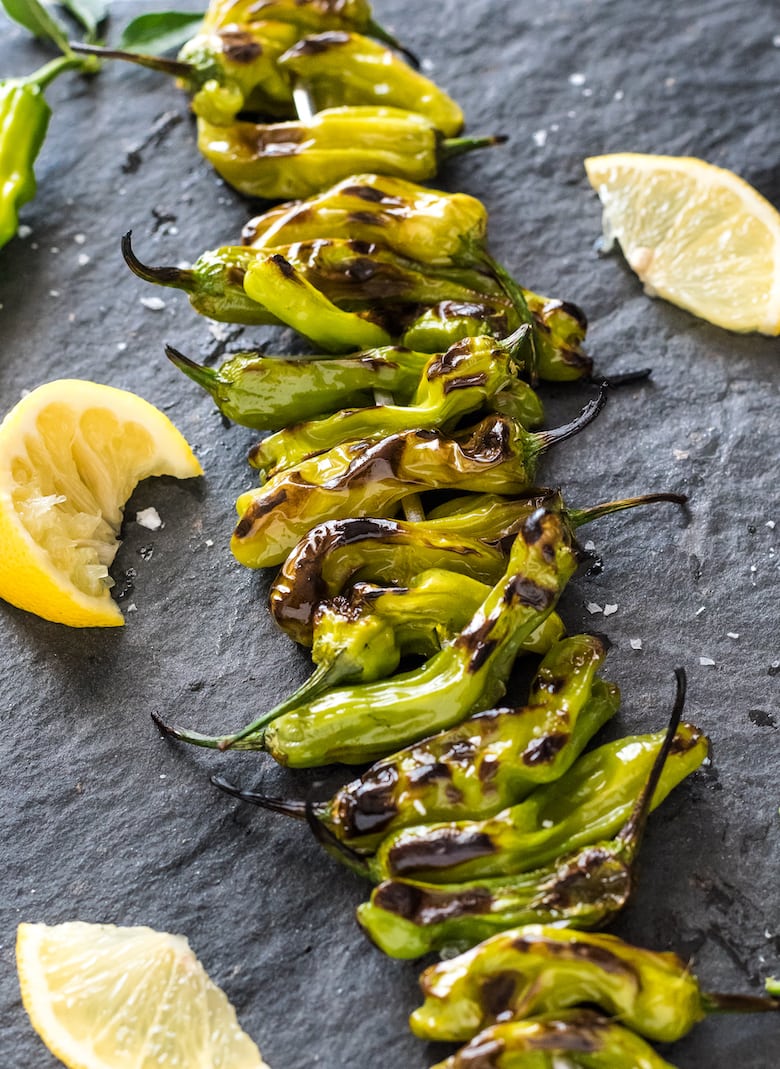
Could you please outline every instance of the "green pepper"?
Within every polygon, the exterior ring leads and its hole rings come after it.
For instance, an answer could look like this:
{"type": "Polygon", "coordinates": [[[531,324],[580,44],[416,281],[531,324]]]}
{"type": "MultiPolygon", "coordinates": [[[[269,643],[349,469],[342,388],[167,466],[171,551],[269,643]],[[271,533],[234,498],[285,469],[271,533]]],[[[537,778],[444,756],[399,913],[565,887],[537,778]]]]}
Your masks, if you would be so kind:
{"type": "MultiPolygon", "coordinates": [[[[364,853],[373,852],[389,832],[434,820],[491,815],[526,796],[534,787],[562,776],[579,755],[588,741],[616,711],[620,700],[616,686],[594,683],[594,675],[606,655],[604,644],[597,636],[579,635],[552,643],[533,681],[527,705],[518,709],[499,709],[477,714],[463,723],[421,741],[376,763],[364,774],[338,791],[331,801],[309,807],[308,813],[332,836],[351,849],[364,853]]],[[[233,790],[242,799],[300,818],[306,817],[305,805],[233,790]]]]}
{"type": "Polygon", "coordinates": [[[297,421],[331,415],[343,408],[368,407],[374,404],[374,389],[386,391],[401,400],[411,401],[429,356],[396,347],[384,347],[359,353],[352,357],[309,356],[289,357],[265,356],[257,352],[235,353],[217,369],[199,365],[168,345],[165,351],[172,363],[210,394],[222,414],[239,424],[261,430],[279,430],[297,421]]]}
{"type": "Polygon", "coordinates": [[[400,432],[378,443],[347,443],[311,458],[269,480],[264,486],[240,495],[236,506],[240,518],[231,540],[231,550],[241,563],[254,568],[279,564],[301,538],[322,519],[388,515],[406,495],[444,485],[456,489],[520,494],[530,487],[537,456],[552,445],[570,438],[595,418],[605,402],[607,394],[602,389],[599,398],[589,403],[572,422],[554,430],[530,433],[506,416],[488,416],[473,428],[453,436],[428,430],[400,432]]]}
{"type": "Polygon", "coordinates": [[[430,80],[411,68],[392,51],[362,35],[339,30],[308,36],[299,41],[279,58],[279,67],[288,74],[291,83],[297,82],[305,86],[315,102],[317,110],[346,105],[382,105],[400,108],[423,115],[446,137],[456,136],[463,128],[463,114],[456,102],[430,80]]]}
{"type": "MultiPolygon", "coordinates": [[[[664,740],[664,734],[628,737],[604,745],[580,758],[561,779],[535,789],[525,800],[483,820],[464,820],[420,826],[388,835],[370,866],[375,879],[402,878],[449,884],[523,872],[537,868],[567,853],[615,834],[627,822],[664,740]]],[[[677,733],[650,806],[654,809],[679,782],[701,765],[708,752],[708,741],[693,725],[683,723],[677,733]]]]}
{"type": "Polygon", "coordinates": [[[486,335],[496,338],[504,337],[510,329],[516,327],[518,320],[513,310],[498,302],[466,302],[454,300],[444,300],[427,309],[412,321],[401,336],[401,343],[428,353],[442,351],[462,338],[486,335]]]}
{"type": "Polygon", "coordinates": [[[52,111],[44,98],[44,89],[62,71],[80,66],[80,61],[71,56],[64,56],[49,63],[28,76],[4,79],[0,83],[0,165],[2,169],[0,184],[0,248],[16,235],[18,227],[18,209],[34,197],[36,190],[34,163],[44,141],[52,111]]]}
{"type": "MultiPolygon", "coordinates": [[[[634,889],[636,861],[655,790],[677,731],[685,701],[685,673],[677,668],[677,697],[664,740],[626,823],[614,839],[582,847],[534,871],[447,885],[400,880],[383,881],[372,893],[370,901],[358,907],[357,918],[368,935],[387,955],[410,959],[444,947],[464,950],[498,932],[530,923],[565,925],[578,928],[602,927],[625,907],[634,889]]],[[[601,683],[595,681],[591,697],[579,716],[583,719],[601,683]]],[[[539,743],[544,745],[548,737],[542,736],[539,743]]]]}
{"type": "Polygon", "coordinates": [[[367,349],[391,344],[391,338],[387,331],[370,318],[371,313],[354,313],[342,310],[317,289],[279,252],[265,256],[258,254],[247,267],[243,283],[245,291],[250,298],[261,304],[316,344],[329,351],[340,352],[351,349],[367,349]]]}
{"type": "Polygon", "coordinates": [[[344,107],[322,110],[306,121],[294,121],[268,125],[237,121],[229,127],[217,126],[202,118],[198,118],[198,147],[224,181],[246,196],[273,199],[308,197],[365,168],[417,181],[424,181],[434,176],[440,164],[461,153],[502,143],[505,139],[501,136],[442,138],[431,123],[422,116],[396,108],[364,106],[344,107]]]}
{"type": "Polygon", "coordinates": [[[291,24],[280,21],[257,21],[245,26],[233,25],[205,29],[184,45],[176,60],[139,53],[83,44],[73,44],[73,50],[78,53],[128,62],[177,78],[180,86],[193,94],[192,111],[217,125],[231,124],[240,112],[256,112],[280,118],[294,118],[295,111],[291,87],[287,78],[279,68],[278,59],[298,40],[298,31],[291,24]]]}
{"type": "Polygon", "coordinates": [[[585,1009],[543,1015],[525,1020],[500,1022],[482,1031],[455,1054],[436,1065],[432,1069],[564,1069],[660,1069],[676,1069],[652,1049],[647,1042],[622,1025],[585,1009]]]}
{"type": "Polygon", "coordinates": [[[207,29],[239,24],[252,26],[258,20],[274,20],[288,23],[295,29],[297,36],[331,30],[356,31],[376,38],[407,54],[415,62],[415,58],[374,20],[371,7],[367,0],[211,0],[204,18],[204,24],[207,29]]]}
{"type": "Polygon", "coordinates": [[[280,763],[298,768],[338,762],[358,764],[373,760],[431,732],[454,725],[471,713],[491,707],[502,692],[521,644],[554,609],[561,591],[577,567],[579,554],[570,529],[559,512],[540,509],[528,518],[514,542],[507,571],[464,630],[420,669],[377,682],[335,689],[280,716],[267,726],[257,721],[235,735],[216,740],[159,724],[162,730],[175,737],[208,746],[265,749],[280,763]]]}
{"type": "Polygon", "coordinates": [[[408,260],[430,264],[453,265],[462,263],[464,245],[484,242],[487,226],[487,211],[479,200],[464,193],[451,193],[430,189],[394,176],[368,173],[350,175],[323,192],[305,201],[280,206],[250,220],[243,229],[243,242],[258,248],[273,248],[316,239],[344,238],[383,244],[408,260]]]}
{"type": "Polygon", "coordinates": [[[464,954],[426,969],[419,980],[426,1001],[409,1018],[413,1033],[423,1039],[466,1041],[496,1021],[516,1020],[542,1013],[552,1013],[584,1003],[596,1005],[641,1035],[658,1042],[672,1042],[681,1038],[709,1012],[724,1010],[750,1012],[779,1011],[780,999],[703,993],[687,962],[670,952],[655,952],[628,944],[613,935],[580,932],[548,926],[530,925],[494,936],[464,954]]]}
{"type": "Polygon", "coordinates": [[[369,408],[345,409],[327,418],[293,425],[259,442],[249,454],[249,463],[268,477],[289,469],[309,457],[350,441],[375,441],[393,434],[411,430],[452,427],[466,415],[493,407],[491,401],[502,391],[509,391],[517,375],[513,355],[523,338],[519,331],[518,335],[503,342],[488,338],[465,339],[450,348],[446,353],[432,356],[426,366],[411,405],[382,404],[369,408]]]}

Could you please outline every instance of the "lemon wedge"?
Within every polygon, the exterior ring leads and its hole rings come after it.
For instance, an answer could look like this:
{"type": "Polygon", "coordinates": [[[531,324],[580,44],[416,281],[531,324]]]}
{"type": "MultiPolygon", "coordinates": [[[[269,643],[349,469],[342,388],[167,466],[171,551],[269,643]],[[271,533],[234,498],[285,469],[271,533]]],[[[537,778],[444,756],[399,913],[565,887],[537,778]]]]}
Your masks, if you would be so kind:
{"type": "Polygon", "coordinates": [[[52,621],[79,627],[122,625],[122,612],[110,597],[108,567],[116,554],[123,507],[138,482],[148,476],[165,474],[186,479],[203,473],[186,440],[163,413],[133,393],[81,380],[58,380],[34,389],[11,410],[0,426],[0,598],[52,621]]]}
{"type": "Polygon", "coordinates": [[[617,238],[628,262],[652,296],[660,296],[714,324],[738,332],[757,331],[771,335],[780,334],[780,212],[739,176],[695,158],[620,153],[585,159],[586,175],[602,201],[605,238],[617,238]]]}
{"type": "Polygon", "coordinates": [[[23,1003],[34,1027],[50,1051],[72,1069],[268,1069],[253,1041],[241,1030],[229,999],[209,978],[184,937],[146,928],[70,922],[58,925],[20,924],[17,932],[16,958],[23,1003]]]}

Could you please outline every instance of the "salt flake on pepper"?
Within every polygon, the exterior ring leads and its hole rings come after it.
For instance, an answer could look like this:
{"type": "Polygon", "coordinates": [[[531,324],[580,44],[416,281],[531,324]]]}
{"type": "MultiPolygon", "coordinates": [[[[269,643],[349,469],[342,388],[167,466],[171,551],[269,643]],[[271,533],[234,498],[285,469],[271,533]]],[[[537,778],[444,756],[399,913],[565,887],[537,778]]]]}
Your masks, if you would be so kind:
{"type": "Polygon", "coordinates": [[[136,513],[136,521],[138,525],[150,530],[159,530],[163,525],[162,521],[157,511],[153,506],[145,509],[141,510],[136,513]]]}

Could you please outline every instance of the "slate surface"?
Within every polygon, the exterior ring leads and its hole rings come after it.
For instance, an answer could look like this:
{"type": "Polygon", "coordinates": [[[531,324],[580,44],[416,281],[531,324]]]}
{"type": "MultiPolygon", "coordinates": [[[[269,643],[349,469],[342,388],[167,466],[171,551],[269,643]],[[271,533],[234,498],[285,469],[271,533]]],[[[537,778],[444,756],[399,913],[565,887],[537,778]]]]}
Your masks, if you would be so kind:
{"type": "MultiPolygon", "coordinates": [[[[49,91],[55,114],[38,169],[41,193],[22,213],[31,234],[0,253],[0,398],[4,411],[37,382],[64,376],[84,377],[135,390],[164,408],[194,445],[207,474],[192,486],[162,480],[141,486],[131,501],[114,572],[129,615],[122,631],[71,632],[3,605],[0,615],[0,768],[0,1051],[5,1069],[54,1066],[22,1013],[15,979],[13,945],[17,922],[81,919],[153,926],[186,934],[275,1069],[425,1067],[441,1054],[410,1036],[405,1017],[415,1004],[416,965],[387,961],[363,939],[351,916],[366,889],[322,855],[303,829],[235,804],[208,785],[214,771],[282,793],[324,797],[323,775],[288,774],[260,755],[215,755],[171,747],[151,727],[150,712],[208,729],[237,727],[305,677],[307,659],[273,629],[264,604],[270,578],[243,571],[227,551],[234,497],[253,482],[243,459],[253,433],[223,426],[210,401],[168,366],[161,347],[165,340],[204,361],[275,336],[271,331],[212,328],[169,290],[156,313],[140,303],[153,293],[128,273],[119,256],[119,236],[132,226],[139,251],[150,263],[186,260],[237,235],[249,209],[198,158],[184,97],[154,74],[113,65],[91,82],[64,78],[49,91]],[[132,522],[138,508],[156,506],[166,525],[154,534],[132,522]]],[[[491,212],[492,248],[529,286],[580,302],[591,319],[590,348],[603,372],[653,366],[652,383],[616,394],[596,426],[543,463],[542,476],[577,504],[654,489],[686,491],[692,498],[688,522],[670,508],[607,520],[591,531],[604,571],[575,580],[562,604],[569,627],[605,629],[614,643],[605,674],[623,687],[624,704],[613,734],[658,728],[666,718],[676,663],[689,670],[688,716],[712,735],[713,764],[682,787],[653,819],[645,842],[642,890],[618,930],[640,942],[690,955],[709,989],[758,991],[762,976],[779,971],[777,778],[780,660],[777,566],[780,369],[777,340],[729,335],[645,295],[619,256],[597,257],[600,209],[583,176],[583,156],[622,149],[698,155],[737,171],[780,205],[778,102],[780,19],[772,0],[663,2],[647,8],[606,0],[478,0],[420,5],[404,0],[377,0],[376,15],[430,62],[433,75],[463,102],[471,128],[511,134],[507,147],[459,161],[440,181],[483,197],[491,212]],[[587,613],[586,603],[619,605],[609,619],[587,613]]],[[[709,1020],[667,1054],[678,1067],[769,1069],[777,1064],[780,1033],[774,1018],[709,1020]]],[[[40,65],[45,51],[2,21],[0,70],[16,74],[40,65]]],[[[577,410],[587,390],[549,394],[550,421],[577,410]]],[[[110,39],[142,4],[115,3],[110,39]]]]}

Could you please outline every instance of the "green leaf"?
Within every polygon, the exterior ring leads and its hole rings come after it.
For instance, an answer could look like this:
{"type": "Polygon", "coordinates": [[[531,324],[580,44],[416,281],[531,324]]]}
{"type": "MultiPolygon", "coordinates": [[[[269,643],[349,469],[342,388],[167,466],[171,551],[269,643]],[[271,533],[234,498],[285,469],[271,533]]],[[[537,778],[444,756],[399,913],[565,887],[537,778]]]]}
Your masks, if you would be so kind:
{"type": "Polygon", "coordinates": [[[119,45],[120,49],[140,51],[155,56],[180,47],[193,36],[196,28],[202,22],[203,13],[189,13],[169,11],[165,12],[142,15],[133,20],[125,27],[119,45]]]}
{"type": "Polygon", "coordinates": [[[48,40],[53,43],[65,54],[70,54],[67,31],[65,27],[49,9],[39,0],[0,0],[10,18],[17,22],[37,37],[48,40]]]}
{"type": "Polygon", "coordinates": [[[108,5],[107,0],[60,0],[63,7],[70,12],[86,31],[90,38],[94,38],[100,25],[106,17],[108,5]]]}

